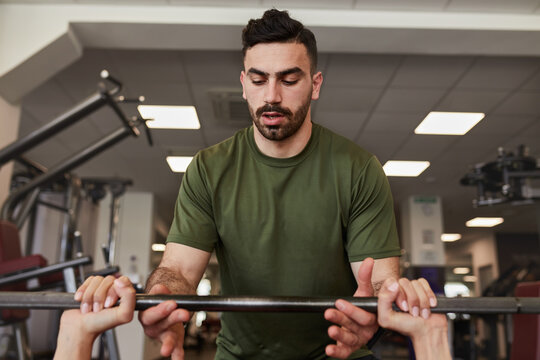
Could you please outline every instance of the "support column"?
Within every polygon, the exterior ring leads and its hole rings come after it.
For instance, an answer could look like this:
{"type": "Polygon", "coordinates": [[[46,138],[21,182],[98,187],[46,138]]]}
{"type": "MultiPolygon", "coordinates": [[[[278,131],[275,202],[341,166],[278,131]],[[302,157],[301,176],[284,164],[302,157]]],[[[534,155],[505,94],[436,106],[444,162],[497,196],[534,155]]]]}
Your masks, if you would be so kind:
{"type": "MultiPolygon", "coordinates": [[[[7,102],[4,98],[0,97],[0,149],[11,143],[17,139],[18,133],[21,110],[20,105],[13,105],[7,102]]],[[[13,167],[13,162],[9,162],[0,168],[0,204],[2,204],[9,194],[9,188],[13,167]]]]}

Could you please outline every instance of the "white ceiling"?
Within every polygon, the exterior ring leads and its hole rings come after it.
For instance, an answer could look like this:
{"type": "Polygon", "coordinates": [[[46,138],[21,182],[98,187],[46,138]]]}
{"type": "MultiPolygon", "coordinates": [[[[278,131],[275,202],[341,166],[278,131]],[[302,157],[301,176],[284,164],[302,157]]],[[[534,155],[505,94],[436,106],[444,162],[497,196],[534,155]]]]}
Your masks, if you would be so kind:
{"type": "Polygon", "coordinates": [[[267,8],[271,7],[284,8],[317,8],[371,10],[416,11],[474,12],[491,13],[509,13],[524,14],[540,12],[540,0],[413,0],[111,0],[0,0],[0,3],[36,4],[40,3],[73,4],[105,4],[134,5],[193,6],[258,7],[267,8]]]}
{"type": "MultiPolygon", "coordinates": [[[[315,121],[349,138],[378,156],[382,163],[390,159],[431,161],[431,167],[418,178],[390,178],[396,204],[411,194],[441,195],[443,201],[445,232],[463,232],[469,239],[482,232],[466,230],[464,222],[475,215],[503,215],[507,221],[496,229],[507,232],[533,232],[537,230],[535,212],[532,206],[501,206],[473,209],[471,203],[476,189],[459,186],[459,180],[474,163],[495,160],[499,145],[513,151],[518,144],[527,144],[533,155],[540,156],[540,57],[442,56],[395,54],[351,54],[334,52],[320,54],[320,68],[325,76],[320,100],[313,104],[315,121]],[[461,137],[416,135],[412,131],[430,110],[445,111],[474,111],[486,113],[486,118],[466,135],[461,137]]],[[[129,50],[86,48],[82,58],[24,97],[20,132],[21,136],[44,124],[95,91],[100,70],[105,68],[124,83],[124,94],[132,97],[144,94],[148,104],[195,105],[201,122],[201,130],[153,130],[155,147],[149,147],[143,138],[130,138],[76,170],[80,176],[117,176],[133,178],[133,190],[149,191],[156,194],[159,215],[166,221],[170,221],[181,176],[170,171],[165,161],[166,154],[191,155],[202,148],[223,140],[240,128],[237,124],[226,123],[215,118],[208,93],[215,89],[240,89],[239,78],[241,59],[239,51],[129,50]]],[[[498,1],[426,0],[318,1],[160,1],[163,5],[256,6],[266,7],[285,4],[289,7],[323,8],[330,4],[333,8],[356,9],[383,9],[420,11],[540,13],[540,0],[498,1]]],[[[105,108],[28,153],[28,157],[50,166],[121,125],[110,109],[105,108]]],[[[133,105],[123,105],[128,114],[136,114],[133,105]]],[[[101,3],[101,1],[64,1],[68,3],[101,3]]],[[[142,4],[156,4],[156,1],[137,1],[142,4]]]]}

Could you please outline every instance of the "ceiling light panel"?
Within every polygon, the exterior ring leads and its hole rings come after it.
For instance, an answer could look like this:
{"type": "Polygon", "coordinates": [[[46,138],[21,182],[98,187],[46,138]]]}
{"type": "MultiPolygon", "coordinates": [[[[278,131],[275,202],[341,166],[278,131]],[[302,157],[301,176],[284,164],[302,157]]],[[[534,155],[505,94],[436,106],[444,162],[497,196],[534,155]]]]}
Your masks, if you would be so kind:
{"type": "Polygon", "coordinates": [[[147,122],[148,128],[167,129],[200,129],[200,123],[194,106],[173,106],[151,105],[139,105],[137,108],[143,119],[154,119],[147,122]]]}
{"type": "Polygon", "coordinates": [[[427,161],[403,161],[391,160],[386,162],[383,168],[384,171],[387,176],[412,177],[416,177],[420,175],[423,171],[429,167],[430,163],[427,161]]]}
{"type": "Polygon", "coordinates": [[[459,275],[464,275],[469,273],[470,271],[471,270],[467,267],[457,267],[453,269],[453,273],[459,275]]]}
{"type": "Polygon", "coordinates": [[[441,235],[441,240],[444,242],[453,242],[461,239],[461,234],[453,233],[445,233],[441,235]]]}
{"type": "Polygon", "coordinates": [[[463,135],[465,134],[484,118],[485,114],[481,113],[454,112],[430,112],[414,131],[417,134],[446,135],[463,135]]]}
{"type": "Polygon", "coordinates": [[[475,218],[470,220],[466,222],[466,226],[469,227],[493,227],[500,224],[504,222],[504,219],[500,217],[477,217],[475,218]]]}
{"type": "Polygon", "coordinates": [[[165,251],[166,246],[165,244],[155,243],[153,244],[152,245],[152,250],[156,252],[161,252],[165,251]]]}
{"type": "Polygon", "coordinates": [[[189,156],[167,156],[166,160],[170,167],[173,172],[185,172],[193,157],[189,156]]]}

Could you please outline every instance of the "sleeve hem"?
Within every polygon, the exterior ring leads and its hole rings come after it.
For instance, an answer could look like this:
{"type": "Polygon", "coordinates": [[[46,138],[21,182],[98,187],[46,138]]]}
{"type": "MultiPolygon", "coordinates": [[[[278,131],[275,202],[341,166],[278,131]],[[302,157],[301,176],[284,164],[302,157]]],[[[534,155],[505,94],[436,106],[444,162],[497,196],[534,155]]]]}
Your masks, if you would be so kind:
{"type": "Polygon", "coordinates": [[[203,244],[199,241],[198,241],[188,238],[182,236],[174,235],[169,235],[166,241],[167,243],[172,242],[172,243],[176,243],[188,246],[211,253],[214,249],[214,246],[212,245],[203,244]]]}
{"type": "Polygon", "coordinates": [[[348,256],[349,262],[355,262],[362,261],[369,257],[373,258],[374,259],[378,259],[397,256],[401,256],[401,250],[400,248],[396,248],[394,249],[368,253],[362,254],[352,255],[348,256]]]}

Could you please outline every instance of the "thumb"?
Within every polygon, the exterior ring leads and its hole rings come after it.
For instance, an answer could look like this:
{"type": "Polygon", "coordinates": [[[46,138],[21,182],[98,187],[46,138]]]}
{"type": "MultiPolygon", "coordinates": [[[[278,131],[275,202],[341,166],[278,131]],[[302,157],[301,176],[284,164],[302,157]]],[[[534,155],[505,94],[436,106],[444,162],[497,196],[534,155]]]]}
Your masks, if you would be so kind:
{"type": "Polygon", "coordinates": [[[171,292],[165,285],[161,284],[157,284],[153,286],[148,293],[149,294],[171,294],[171,292]]]}
{"type": "Polygon", "coordinates": [[[360,265],[356,279],[358,286],[357,290],[354,295],[355,296],[360,297],[373,296],[374,292],[371,281],[374,263],[374,260],[371,258],[366,258],[360,265]]]}
{"type": "Polygon", "coordinates": [[[392,304],[397,297],[398,291],[399,286],[396,280],[390,278],[385,281],[378,294],[378,304],[377,308],[379,325],[383,327],[388,327],[390,328],[395,320],[395,313],[392,308],[392,304]]]}

